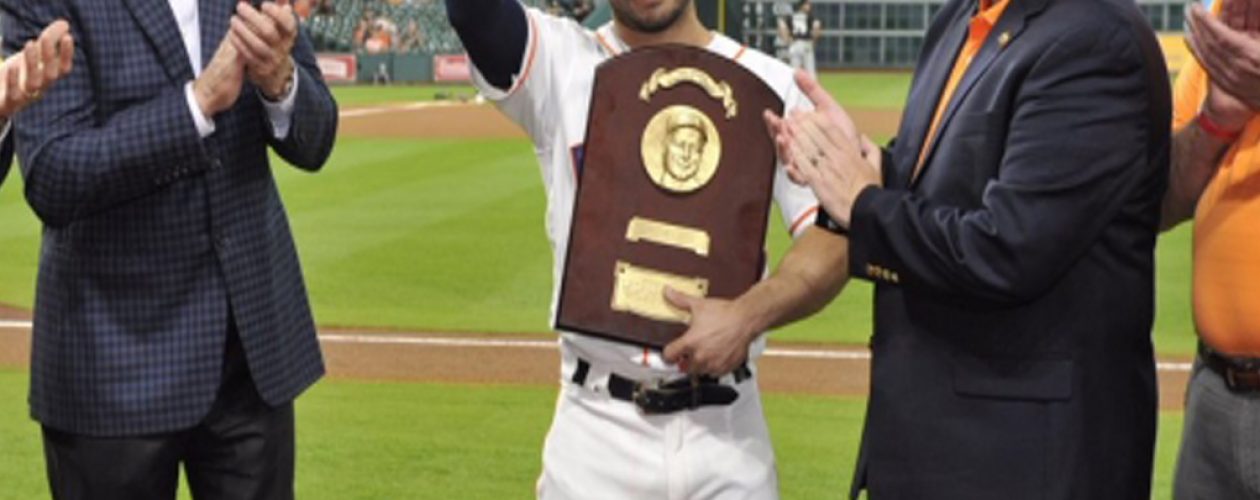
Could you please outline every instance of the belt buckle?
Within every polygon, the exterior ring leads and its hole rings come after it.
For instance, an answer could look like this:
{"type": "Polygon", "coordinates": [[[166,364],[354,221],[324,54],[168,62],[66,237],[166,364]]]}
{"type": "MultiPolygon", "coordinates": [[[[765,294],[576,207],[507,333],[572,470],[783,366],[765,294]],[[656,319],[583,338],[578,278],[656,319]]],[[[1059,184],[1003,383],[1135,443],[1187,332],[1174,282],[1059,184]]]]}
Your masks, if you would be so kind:
{"type": "Polygon", "coordinates": [[[661,381],[657,379],[646,381],[635,381],[632,400],[635,405],[646,414],[655,414],[662,413],[658,407],[661,399],[656,397],[661,389],[661,381]]]}
{"type": "Polygon", "coordinates": [[[1256,392],[1260,390],[1260,375],[1257,371],[1226,365],[1224,372],[1227,388],[1235,392],[1256,392]],[[1246,384],[1239,376],[1244,374],[1249,376],[1246,384]]]}
{"type": "Polygon", "coordinates": [[[676,396],[684,391],[690,391],[690,397],[686,408],[694,410],[700,406],[700,386],[702,381],[700,376],[692,375],[687,378],[668,383],[664,383],[659,379],[643,382],[636,382],[633,391],[633,403],[646,414],[656,415],[677,412],[680,408],[669,406],[676,396]]]}

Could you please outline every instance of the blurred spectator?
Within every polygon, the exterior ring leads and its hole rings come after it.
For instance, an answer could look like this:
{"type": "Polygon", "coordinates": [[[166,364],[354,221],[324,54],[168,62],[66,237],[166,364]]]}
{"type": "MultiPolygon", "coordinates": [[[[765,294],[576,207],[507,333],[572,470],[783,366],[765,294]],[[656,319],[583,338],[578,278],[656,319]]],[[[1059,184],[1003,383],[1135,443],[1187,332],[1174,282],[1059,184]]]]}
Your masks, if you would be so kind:
{"type": "Polygon", "coordinates": [[[336,8],[333,0],[314,0],[314,13],[317,15],[331,16],[336,14],[336,8]]]}
{"type": "Polygon", "coordinates": [[[364,48],[368,39],[372,34],[372,25],[368,19],[364,18],[359,21],[353,35],[353,45],[355,49],[360,50],[364,48]]]}
{"type": "Polygon", "coordinates": [[[371,53],[376,53],[387,52],[393,49],[393,41],[397,31],[396,25],[386,17],[382,16],[375,19],[371,25],[371,34],[364,43],[364,48],[371,53]]]}
{"type": "Polygon", "coordinates": [[[419,51],[424,48],[424,36],[420,29],[416,19],[410,20],[406,29],[402,35],[398,47],[398,51],[411,52],[419,51]]]}

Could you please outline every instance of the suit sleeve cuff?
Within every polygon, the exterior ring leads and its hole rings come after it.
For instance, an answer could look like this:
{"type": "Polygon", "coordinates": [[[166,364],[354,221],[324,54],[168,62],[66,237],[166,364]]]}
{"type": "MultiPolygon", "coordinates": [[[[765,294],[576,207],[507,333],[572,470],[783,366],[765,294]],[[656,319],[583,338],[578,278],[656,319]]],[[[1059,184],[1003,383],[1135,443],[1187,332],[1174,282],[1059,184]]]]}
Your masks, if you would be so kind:
{"type": "Polygon", "coordinates": [[[871,186],[863,190],[855,201],[850,220],[849,233],[849,256],[850,276],[880,283],[900,284],[901,278],[895,270],[896,266],[892,258],[883,247],[883,233],[879,214],[890,212],[905,193],[871,186]]]}
{"type": "Polygon", "coordinates": [[[294,64],[293,81],[288,94],[278,101],[272,101],[259,94],[271,124],[274,138],[278,140],[282,140],[287,137],[291,127],[297,94],[301,79],[301,73],[294,64]]]}
{"type": "Polygon", "coordinates": [[[194,83],[190,81],[185,86],[185,95],[189,110],[200,138],[204,139],[214,134],[216,127],[214,122],[203,114],[194,94],[193,87],[194,83]]]}

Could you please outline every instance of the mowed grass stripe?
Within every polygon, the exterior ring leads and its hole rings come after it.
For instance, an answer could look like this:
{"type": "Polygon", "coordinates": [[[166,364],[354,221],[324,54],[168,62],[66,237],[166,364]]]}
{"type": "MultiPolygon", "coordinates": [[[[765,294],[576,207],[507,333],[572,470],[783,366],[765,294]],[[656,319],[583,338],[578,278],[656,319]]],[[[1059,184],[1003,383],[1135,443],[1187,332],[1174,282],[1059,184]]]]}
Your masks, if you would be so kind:
{"type": "Polygon", "coordinates": [[[336,167],[317,177],[287,171],[280,175],[310,285],[317,315],[322,324],[469,331],[539,331],[546,330],[550,257],[548,244],[541,230],[544,199],[537,168],[525,159],[532,158],[531,150],[521,141],[435,142],[403,141],[343,141],[336,153],[336,167]]]}
{"type": "MultiPolygon", "coordinates": [[[[847,107],[865,108],[900,109],[904,104],[910,85],[910,74],[898,72],[828,72],[820,74],[820,82],[839,101],[847,107]]],[[[469,97],[475,95],[475,89],[470,85],[364,86],[333,86],[332,91],[342,109],[359,107],[432,100],[441,95],[449,97],[469,97]]]]}

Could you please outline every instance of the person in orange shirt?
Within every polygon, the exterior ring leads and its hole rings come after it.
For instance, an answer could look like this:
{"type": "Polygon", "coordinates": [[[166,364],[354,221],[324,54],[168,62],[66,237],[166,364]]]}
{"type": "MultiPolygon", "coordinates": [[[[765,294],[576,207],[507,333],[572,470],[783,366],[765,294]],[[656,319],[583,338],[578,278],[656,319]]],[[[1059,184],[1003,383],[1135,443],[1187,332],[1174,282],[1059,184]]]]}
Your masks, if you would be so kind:
{"type": "Polygon", "coordinates": [[[1255,112],[1260,103],[1260,0],[1217,0],[1215,16],[1196,4],[1188,17],[1191,50],[1196,56],[1179,75],[1174,97],[1174,140],[1172,164],[1161,224],[1166,230],[1194,217],[1193,305],[1196,329],[1200,339],[1199,355],[1188,388],[1183,436],[1174,483],[1175,499],[1260,499],[1260,317],[1253,308],[1260,296],[1260,200],[1260,121],[1255,112]]]}

